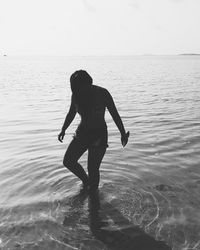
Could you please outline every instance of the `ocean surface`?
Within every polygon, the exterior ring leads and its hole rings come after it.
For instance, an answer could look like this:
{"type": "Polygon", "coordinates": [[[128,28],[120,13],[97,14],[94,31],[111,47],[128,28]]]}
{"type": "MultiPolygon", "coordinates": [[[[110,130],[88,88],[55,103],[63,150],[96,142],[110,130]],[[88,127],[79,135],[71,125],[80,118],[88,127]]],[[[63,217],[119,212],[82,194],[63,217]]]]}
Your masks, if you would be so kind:
{"type": "MultiPolygon", "coordinates": [[[[25,249],[29,250],[68,249],[97,250],[101,249],[124,250],[200,250],[200,56],[145,56],[111,57],[0,57],[0,201],[0,249],[25,249]],[[123,148],[120,141],[120,134],[107,110],[106,117],[109,135],[109,146],[100,168],[101,176],[99,194],[92,197],[81,190],[81,182],[62,165],[63,156],[80,120],[78,114],[68,129],[63,144],[57,138],[69,108],[71,92],[69,82],[70,75],[77,69],[87,70],[93,78],[94,84],[107,88],[113,97],[126,129],[130,131],[129,143],[123,148]]],[[[87,171],[87,153],[79,161],[87,171]]]]}

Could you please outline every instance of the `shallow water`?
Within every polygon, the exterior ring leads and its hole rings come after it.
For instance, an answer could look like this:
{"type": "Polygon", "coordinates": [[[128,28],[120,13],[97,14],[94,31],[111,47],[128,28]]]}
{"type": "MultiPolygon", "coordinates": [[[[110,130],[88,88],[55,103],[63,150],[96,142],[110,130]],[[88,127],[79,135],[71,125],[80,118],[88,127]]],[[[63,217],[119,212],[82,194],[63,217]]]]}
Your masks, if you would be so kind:
{"type": "MultiPolygon", "coordinates": [[[[118,249],[153,250],[171,249],[175,250],[200,249],[200,143],[200,57],[194,56],[136,56],[134,57],[4,57],[0,59],[1,74],[0,79],[0,115],[1,119],[0,140],[1,163],[0,168],[0,249],[118,249]],[[120,135],[109,114],[106,114],[109,134],[109,147],[101,165],[101,180],[99,194],[92,198],[80,191],[80,181],[62,165],[62,158],[80,119],[77,116],[67,131],[63,144],[57,141],[57,137],[69,107],[70,97],[69,78],[71,73],[79,68],[86,69],[93,77],[94,83],[107,88],[113,96],[125,126],[131,133],[128,145],[123,149],[120,143],[120,135]]],[[[79,160],[86,169],[87,153],[79,160]]]]}

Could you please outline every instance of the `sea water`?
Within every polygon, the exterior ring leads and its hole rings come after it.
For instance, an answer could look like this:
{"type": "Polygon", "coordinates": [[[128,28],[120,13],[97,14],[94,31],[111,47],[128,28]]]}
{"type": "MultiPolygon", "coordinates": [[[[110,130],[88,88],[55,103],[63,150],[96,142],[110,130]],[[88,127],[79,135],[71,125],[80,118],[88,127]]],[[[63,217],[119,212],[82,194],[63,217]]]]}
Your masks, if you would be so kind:
{"type": "MultiPolygon", "coordinates": [[[[200,249],[200,56],[129,56],[119,57],[11,57],[0,57],[0,207],[0,249],[104,249],[123,250],[128,249],[157,250],[168,249],[179,250],[200,249]],[[59,142],[57,138],[69,108],[71,95],[69,80],[71,74],[78,69],[85,69],[93,78],[94,84],[107,88],[112,95],[125,127],[131,133],[127,146],[123,148],[120,141],[120,133],[107,110],[106,117],[109,135],[109,146],[100,168],[101,178],[99,192],[94,198],[81,191],[80,180],[62,165],[63,156],[80,120],[77,115],[67,131],[63,143],[59,142]]],[[[87,152],[79,161],[87,172],[87,152]]]]}

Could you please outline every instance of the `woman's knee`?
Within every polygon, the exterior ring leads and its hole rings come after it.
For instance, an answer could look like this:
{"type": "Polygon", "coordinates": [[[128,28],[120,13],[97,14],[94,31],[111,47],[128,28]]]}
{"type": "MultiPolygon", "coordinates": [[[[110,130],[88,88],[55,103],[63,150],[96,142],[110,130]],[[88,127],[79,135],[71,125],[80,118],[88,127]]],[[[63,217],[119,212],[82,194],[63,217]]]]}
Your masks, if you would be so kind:
{"type": "Polygon", "coordinates": [[[74,166],[74,164],[76,164],[81,156],[86,150],[87,148],[79,142],[77,140],[73,139],[68,147],[68,148],[63,159],[63,164],[65,167],[70,168],[74,166]]]}
{"type": "Polygon", "coordinates": [[[76,162],[71,159],[67,157],[64,157],[63,160],[63,165],[69,169],[72,168],[72,167],[76,162]]]}

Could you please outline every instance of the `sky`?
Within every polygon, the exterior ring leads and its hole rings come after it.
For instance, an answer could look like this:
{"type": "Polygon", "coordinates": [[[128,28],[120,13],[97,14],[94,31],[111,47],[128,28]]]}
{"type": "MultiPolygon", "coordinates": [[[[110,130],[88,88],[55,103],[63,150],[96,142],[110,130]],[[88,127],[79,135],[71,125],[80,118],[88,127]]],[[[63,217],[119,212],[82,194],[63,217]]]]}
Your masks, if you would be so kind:
{"type": "Polygon", "coordinates": [[[0,30],[1,34],[0,43],[0,55],[6,54],[9,55],[127,55],[150,54],[168,54],[191,53],[200,53],[200,0],[0,0],[0,30]]]}

